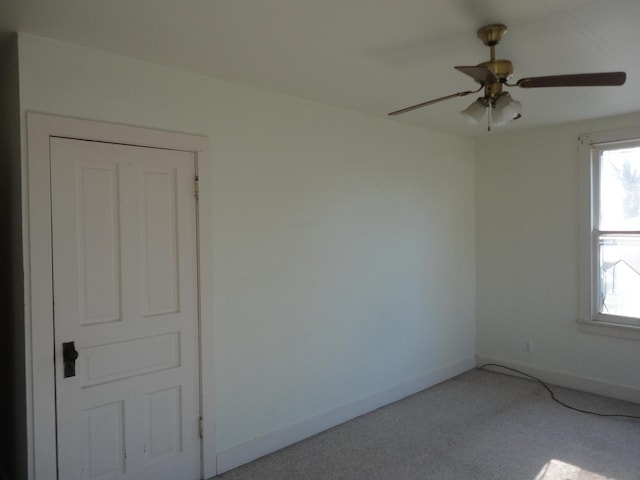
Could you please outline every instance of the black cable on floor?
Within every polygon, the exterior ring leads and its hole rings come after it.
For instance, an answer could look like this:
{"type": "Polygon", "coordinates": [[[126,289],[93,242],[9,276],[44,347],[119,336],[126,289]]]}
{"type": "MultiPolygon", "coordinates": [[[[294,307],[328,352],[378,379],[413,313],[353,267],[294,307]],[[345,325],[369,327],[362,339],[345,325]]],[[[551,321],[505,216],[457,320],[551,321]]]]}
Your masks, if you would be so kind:
{"type": "Polygon", "coordinates": [[[621,414],[605,414],[577,408],[567,404],[557,398],[554,393],[547,384],[538,378],[513,368],[493,363],[486,363],[479,367],[478,370],[486,369],[484,367],[495,367],[505,369],[519,374],[529,378],[539,383],[547,390],[554,401],[567,408],[579,412],[604,417],[612,417],[629,418],[637,420],[640,420],[640,416],[621,414]]]}

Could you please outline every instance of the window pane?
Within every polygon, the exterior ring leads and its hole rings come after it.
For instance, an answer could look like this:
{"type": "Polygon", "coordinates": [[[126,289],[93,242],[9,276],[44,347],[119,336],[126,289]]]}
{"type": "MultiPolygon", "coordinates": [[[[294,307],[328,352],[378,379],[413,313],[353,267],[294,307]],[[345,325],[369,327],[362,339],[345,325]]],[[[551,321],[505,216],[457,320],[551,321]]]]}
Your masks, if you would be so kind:
{"type": "Polygon", "coordinates": [[[600,166],[600,197],[599,201],[600,221],[599,230],[625,231],[630,230],[640,230],[640,147],[630,149],[608,150],[602,152],[600,166]]]}
{"type": "Polygon", "coordinates": [[[602,235],[599,242],[600,246],[600,259],[599,263],[600,279],[600,302],[599,309],[600,313],[630,317],[640,317],[640,235],[602,235]]]}

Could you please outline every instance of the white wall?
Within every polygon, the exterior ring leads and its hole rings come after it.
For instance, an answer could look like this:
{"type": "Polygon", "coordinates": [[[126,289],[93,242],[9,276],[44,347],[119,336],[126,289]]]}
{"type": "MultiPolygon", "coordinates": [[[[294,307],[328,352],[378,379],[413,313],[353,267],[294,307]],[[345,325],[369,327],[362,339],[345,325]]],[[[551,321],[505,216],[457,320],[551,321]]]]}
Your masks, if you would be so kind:
{"type": "Polygon", "coordinates": [[[475,330],[474,181],[473,140],[414,128],[400,123],[259,90],[27,35],[19,36],[21,113],[35,111],[209,135],[212,149],[214,288],[214,317],[203,320],[215,324],[215,368],[204,364],[204,374],[215,376],[216,399],[205,399],[205,415],[215,408],[218,450],[223,452],[358,402],[380,393],[407,392],[407,385],[418,386],[473,366],[475,330]]]}
{"type": "Polygon", "coordinates": [[[640,345],[637,341],[580,333],[577,329],[577,233],[578,229],[577,180],[577,139],[579,134],[640,126],[640,114],[538,129],[517,133],[484,136],[477,145],[476,182],[477,333],[477,351],[480,361],[491,359],[511,365],[526,366],[528,371],[541,374],[547,379],[565,385],[615,396],[640,402],[640,345]],[[523,352],[523,339],[533,340],[534,350],[530,353],[523,352]]]}

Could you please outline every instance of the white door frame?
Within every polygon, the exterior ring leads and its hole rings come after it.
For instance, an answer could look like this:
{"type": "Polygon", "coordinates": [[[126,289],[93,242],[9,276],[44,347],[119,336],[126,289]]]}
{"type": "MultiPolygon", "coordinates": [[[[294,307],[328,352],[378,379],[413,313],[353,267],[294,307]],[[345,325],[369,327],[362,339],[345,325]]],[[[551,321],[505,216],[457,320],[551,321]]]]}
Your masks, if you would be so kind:
{"type": "Polygon", "coordinates": [[[32,480],[50,480],[57,467],[56,448],[53,303],[50,170],[49,137],[61,137],[194,152],[199,180],[199,199],[197,207],[198,276],[199,290],[200,371],[201,383],[200,401],[203,418],[203,433],[202,456],[204,477],[208,478],[216,474],[215,428],[213,402],[213,330],[211,294],[212,290],[212,244],[209,141],[208,137],[28,112],[27,117],[27,203],[24,207],[23,235],[25,278],[25,329],[27,404],[28,478],[32,480]]]}

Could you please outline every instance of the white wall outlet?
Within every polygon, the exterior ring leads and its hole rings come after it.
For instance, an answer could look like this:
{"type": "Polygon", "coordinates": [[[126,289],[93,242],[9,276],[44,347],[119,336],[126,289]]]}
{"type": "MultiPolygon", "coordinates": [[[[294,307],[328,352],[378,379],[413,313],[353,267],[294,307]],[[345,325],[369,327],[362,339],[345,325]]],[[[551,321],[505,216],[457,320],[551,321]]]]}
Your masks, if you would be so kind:
{"type": "Polygon", "coordinates": [[[532,352],[533,350],[533,342],[530,340],[524,340],[523,343],[523,348],[525,352],[532,352]]]}

